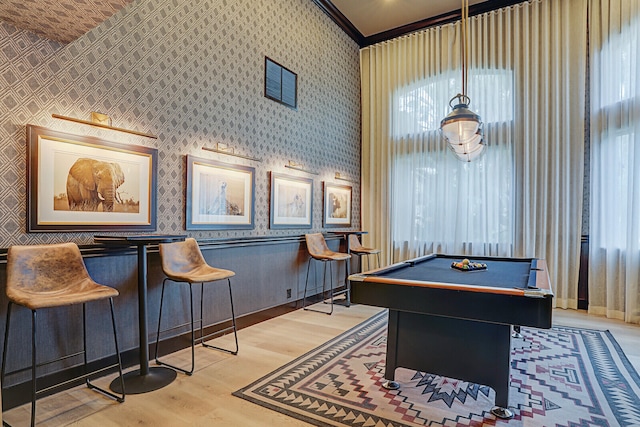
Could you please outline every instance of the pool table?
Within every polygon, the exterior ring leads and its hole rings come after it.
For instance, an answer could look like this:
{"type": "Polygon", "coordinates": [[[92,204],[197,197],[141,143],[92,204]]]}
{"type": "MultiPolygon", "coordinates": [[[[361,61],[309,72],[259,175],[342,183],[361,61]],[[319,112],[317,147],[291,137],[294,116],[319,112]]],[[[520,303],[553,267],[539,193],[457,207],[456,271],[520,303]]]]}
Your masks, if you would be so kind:
{"type": "Polygon", "coordinates": [[[468,257],[471,261],[486,264],[486,270],[464,271],[453,268],[451,263],[463,260],[466,256],[434,254],[398,263],[388,267],[349,276],[352,302],[389,308],[385,380],[388,388],[400,387],[394,380],[396,367],[403,367],[493,387],[496,394],[494,414],[502,419],[514,416],[508,408],[511,343],[511,325],[549,329],[552,325],[552,303],[553,295],[545,260],[529,258],[468,257]]]}

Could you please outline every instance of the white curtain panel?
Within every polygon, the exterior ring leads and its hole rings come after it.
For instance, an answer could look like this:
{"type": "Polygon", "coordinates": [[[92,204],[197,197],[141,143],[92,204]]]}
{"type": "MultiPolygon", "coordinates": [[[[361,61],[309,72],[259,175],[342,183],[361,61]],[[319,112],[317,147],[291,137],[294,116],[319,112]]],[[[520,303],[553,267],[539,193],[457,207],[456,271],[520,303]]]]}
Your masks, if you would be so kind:
{"type": "Polygon", "coordinates": [[[591,126],[591,146],[589,288],[589,312],[634,323],[640,323],[640,294],[639,290],[640,254],[640,39],[640,0],[591,0],[589,7],[589,19],[591,126]]]}
{"type": "Polygon", "coordinates": [[[449,100],[461,90],[460,23],[432,28],[362,49],[361,60],[363,123],[362,160],[362,228],[370,231],[368,244],[382,249],[385,261],[389,263],[432,252],[466,255],[489,255],[545,258],[548,262],[558,307],[576,307],[582,202],[584,151],[584,105],[586,50],[586,0],[536,0],[470,18],[468,95],[471,99],[470,108],[482,117],[487,148],[482,157],[468,164],[457,160],[439,132],[439,123],[450,111],[449,100]]]}

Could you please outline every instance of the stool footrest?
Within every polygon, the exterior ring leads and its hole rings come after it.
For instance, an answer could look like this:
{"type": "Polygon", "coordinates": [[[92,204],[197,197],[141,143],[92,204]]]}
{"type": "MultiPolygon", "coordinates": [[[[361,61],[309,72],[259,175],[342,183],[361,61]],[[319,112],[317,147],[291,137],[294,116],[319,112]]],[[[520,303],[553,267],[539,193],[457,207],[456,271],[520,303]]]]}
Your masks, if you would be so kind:
{"type": "MultiPolygon", "coordinates": [[[[92,376],[108,370],[119,367],[118,363],[114,363],[114,364],[80,375],[74,377],[64,381],[41,389],[36,391],[36,396],[50,391],[70,384],[79,380],[85,379],[88,383],[88,378],[92,376]]],[[[91,385],[90,388],[94,388],[103,391],[98,386],[91,385]]],[[[118,397],[108,392],[104,392],[115,398],[119,398],[118,397]]]]}
{"type": "MultiPolygon", "coordinates": [[[[188,327],[192,326],[190,322],[187,322],[179,325],[178,325],[159,331],[160,334],[168,332],[174,330],[186,327],[188,326],[188,327]]],[[[194,324],[202,323],[203,319],[194,319],[194,324]]]]}
{"type": "Polygon", "coordinates": [[[238,349],[236,346],[236,350],[231,350],[220,347],[207,344],[206,345],[203,341],[202,344],[205,348],[211,349],[215,349],[224,352],[229,353],[233,355],[237,355],[238,351],[238,349]]]}
{"type": "MultiPolygon", "coordinates": [[[[73,357],[79,356],[84,354],[84,351],[80,351],[75,353],[63,356],[49,361],[43,362],[36,364],[36,368],[40,368],[44,366],[47,366],[54,363],[69,359],[73,357]]],[[[13,375],[22,372],[31,371],[32,367],[30,366],[24,368],[18,369],[13,371],[5,372],[5,376],[13,375]]]]}
{"type": "Polygon", "coordinates": [[[216,336],[220,336],[225,334],[228,332],[235,331],[235,327],[233,326],[229,326],[229,327],[219,330],[203,336],[196,338],[195,341],[197,343],[199,342],[204,344],[204,340],[216,336]]]}

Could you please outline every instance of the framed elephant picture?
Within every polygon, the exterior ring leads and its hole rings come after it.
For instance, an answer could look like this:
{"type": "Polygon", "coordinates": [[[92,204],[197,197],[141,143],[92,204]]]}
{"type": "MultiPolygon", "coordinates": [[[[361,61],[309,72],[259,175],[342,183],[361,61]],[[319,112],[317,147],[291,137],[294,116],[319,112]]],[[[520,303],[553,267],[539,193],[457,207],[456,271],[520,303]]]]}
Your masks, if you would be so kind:
{"type": "Polygon", "coordinates": [[[60,232],[109,230],[132,231],[150,231],[156,229],[157,149],[113,142],[90,136],[80,136],[27,124],[27,232],[60,232]]]}

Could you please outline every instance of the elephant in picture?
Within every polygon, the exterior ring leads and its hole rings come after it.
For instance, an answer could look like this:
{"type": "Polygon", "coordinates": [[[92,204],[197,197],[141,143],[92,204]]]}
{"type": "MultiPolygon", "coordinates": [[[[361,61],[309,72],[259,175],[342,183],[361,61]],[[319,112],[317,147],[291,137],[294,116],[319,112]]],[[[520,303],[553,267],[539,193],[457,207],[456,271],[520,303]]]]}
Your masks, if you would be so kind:
{"type": "Polygon", "coordinates": [[[98,211],[99,205],[102,204],[102,212],[113,212],[114,206],[114,201],[121,202],[116,190],[125,182],[125,177],[118,163],[105,162],[87,158],[79,158],[72,166],[69,171],[66,184],[67,198],[70,210],[93,211],[98,211]]]}

